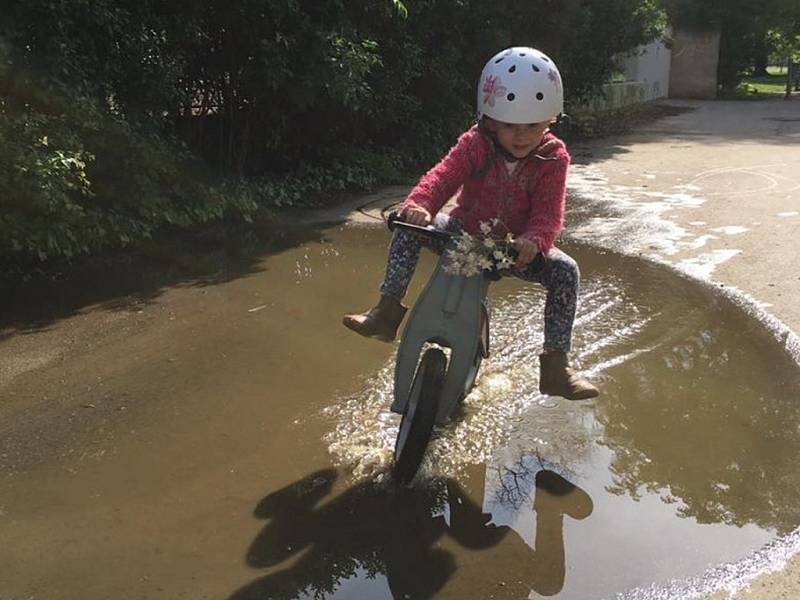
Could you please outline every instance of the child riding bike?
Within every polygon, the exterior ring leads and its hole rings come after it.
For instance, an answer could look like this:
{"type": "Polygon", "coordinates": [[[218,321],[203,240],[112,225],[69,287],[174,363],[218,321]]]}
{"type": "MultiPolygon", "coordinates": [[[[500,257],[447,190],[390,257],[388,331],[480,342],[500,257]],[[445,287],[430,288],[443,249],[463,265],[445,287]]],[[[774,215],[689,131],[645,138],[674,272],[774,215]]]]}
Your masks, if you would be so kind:
{"type": "MultiPolygon", "coordinates": [[[[549,127],[563,111],[563,92],[561,76],[553,60],[538,50],[528,47],[512,47],[498,53],[487,62],[480,77],[477,98],[478,122],[462,134],[447,155],[423,176],[404,201],[400,213],[404,220],[415,225],[430,225],[446,231],[486,234],[499,238],[512,234],[518,257],[510,274],[529,282],[537,282],[546,288],[544,347],[540,357],[540,393],[575,400],[594,398],[600,391],[571,368],[566,355],[570,352],[580,277],[576,261],[553,245],[563,228],[567,170],[571,159],[564,142],[549,131],[549,127]],[[439,211],[454,194],[456,206],[448,215],[439,211]],[[546,259],[533,261],[539,253],[546,259]]],[[[379,303],[366,313],[345,315],[343,324],[362,335],[391,343],[407,310],[401,303],[416,267],[421,246],[431,244],[411,233],[396,229],[391,244],[379,303]]]]}

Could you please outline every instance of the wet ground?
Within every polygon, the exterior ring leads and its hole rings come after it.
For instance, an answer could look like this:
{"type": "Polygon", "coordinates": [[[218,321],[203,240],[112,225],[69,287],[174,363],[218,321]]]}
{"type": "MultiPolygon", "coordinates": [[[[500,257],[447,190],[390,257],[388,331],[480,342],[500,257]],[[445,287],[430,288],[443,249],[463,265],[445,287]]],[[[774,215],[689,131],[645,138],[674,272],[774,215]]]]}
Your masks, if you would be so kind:
{"type": "MultiPolygon", "coordinates": [[[[388,238],[381,228],[332,226],[288,235],[268,244],[201,255],[174,271],[110,272],[102,285],[56,285],[50,302],[26,306],[23,292],[8,315],[0,344],[0,540],[0,598],[519,598],[549,596],[574,599],[643,597],[641,589],[706,574],[718,564],[739,560],[800,525],[800,475],[794,459],[800,452],[797,366],[769,332],[722,293],[654,264],[579,244],[563,246],[581,265],[584,282],[575,335],[575,362],[603,388],[597,401],[571,403],[537,394],[543,292],[516,280],[505,280],[492,287],[492,354],[461,416],[437,435],[420,479],[412,489],[396,490],[386,476],[398,418],[388,411],[394,346],[355,337],[339,324],[343,312],[366,307],[374,298],[388,238]]],[[[433,265],[427,257],[413,295],[433,265]]]]}

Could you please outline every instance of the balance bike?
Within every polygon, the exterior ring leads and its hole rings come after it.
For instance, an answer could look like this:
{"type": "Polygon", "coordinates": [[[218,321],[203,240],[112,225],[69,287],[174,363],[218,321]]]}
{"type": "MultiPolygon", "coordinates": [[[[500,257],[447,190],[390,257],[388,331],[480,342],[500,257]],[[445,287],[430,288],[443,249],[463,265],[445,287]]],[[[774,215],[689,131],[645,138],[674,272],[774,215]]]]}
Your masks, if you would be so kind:
{"type": "MultiPolygon", "coordinates": [[[[394,382],[394,398],[390,409],[402,416],[394,451],[393,476],[398,483],[407,484],[414,478],[431,437],[434,425],[446,423],[457,405],[466,397],[474,385],[482,359],[489,356],[489,313],[486,296],[490,282],[502,276],[496,268],[486,269],[474,276],[448,274],[445,269],[447,259],[444,252],[440,257],[433,274],[411,310],[397,353],[394,382]]],[[[401,228],[415,234],[446,241],[445,250],[455,248],[454,234],[435,229],[431,226],[418,226],[401,221],[396,214],[391,214],[388,223],[390,230],[401,228]]]]}

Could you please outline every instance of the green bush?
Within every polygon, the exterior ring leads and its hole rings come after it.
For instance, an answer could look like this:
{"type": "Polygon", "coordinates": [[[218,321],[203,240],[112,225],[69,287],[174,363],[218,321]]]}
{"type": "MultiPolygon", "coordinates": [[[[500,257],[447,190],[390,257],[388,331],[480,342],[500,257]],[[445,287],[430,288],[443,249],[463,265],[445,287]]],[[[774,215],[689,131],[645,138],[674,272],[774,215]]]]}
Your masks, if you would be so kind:
{"type": "Polygon", "coordinates": [[[153,134],[134,130],[126,121],[100,114],[89,101],[83,101],[56,115],[49,115],[27,108],[16,110],[0,103],[0,265],[72,257],[128,244],[149,237],[159,228],[169,226],[185,228],[229,215],[248,218],[258,209],[255,199],[226,184],[215,185],[204,175],[202,166],[180,145],[153,134]]]}
{"type": "Polygon", "coordinates": [[[614,56],[654,36],[664,23],[656,0],[498,0],[491,3],[475,0],[263,0],[171,2],[148,0],[7,0],[0,26],[0,236],[0,261],[68,257],[132,243],[163,227],[186,227],[231,215],[247,219],[259,207],[280,207],[318,201],[325,193],[364,188],[400,178],[409,168],[432,163],[472,121],[476,80],[486,58],[509,45],[535,45],[557,60],[567,85],[569,105],[576,105],[614,73],[614,56]]]}
{"type": "Polygon", "coordinates": [[[332,160],[329,166],[304,165],[289,174],[274,174],[254,180],[250,187],[254,192],[260,205],[267,207],[280,207],[317,205],[333,193],[351,190],[364,190],[373,188],[379,184],[403,179],[408,163],[401,153],[388,151],[362,150],[332,160]]]}

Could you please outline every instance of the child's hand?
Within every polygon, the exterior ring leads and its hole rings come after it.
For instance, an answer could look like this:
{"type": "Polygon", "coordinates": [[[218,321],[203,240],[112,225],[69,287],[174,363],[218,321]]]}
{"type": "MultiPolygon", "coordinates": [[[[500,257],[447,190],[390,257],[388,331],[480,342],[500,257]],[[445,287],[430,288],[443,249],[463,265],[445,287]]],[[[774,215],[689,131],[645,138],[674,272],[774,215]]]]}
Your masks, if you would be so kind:
{"type": "Polygon", "coordinates": [[[514,245],[518,255],[515,265],[517,269],[522,270],[526,268],[530,262],[534,259],[538,252],[538,248],[535,243],[525,238],[518,237],[514,239],[514,245]]]}
{"type": "Polygon", "coordinates": [[[400,214],[404,221],[413,225],[424,226],[429,225],[432,219],[430,213],[422,207],[410,206],[403,209],[400,214]]]}

